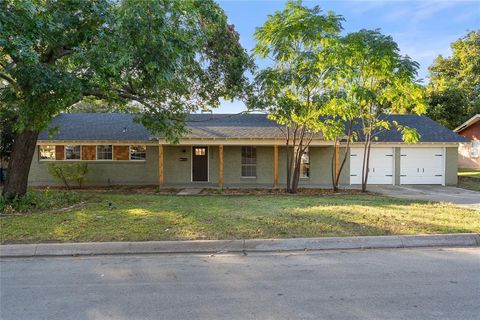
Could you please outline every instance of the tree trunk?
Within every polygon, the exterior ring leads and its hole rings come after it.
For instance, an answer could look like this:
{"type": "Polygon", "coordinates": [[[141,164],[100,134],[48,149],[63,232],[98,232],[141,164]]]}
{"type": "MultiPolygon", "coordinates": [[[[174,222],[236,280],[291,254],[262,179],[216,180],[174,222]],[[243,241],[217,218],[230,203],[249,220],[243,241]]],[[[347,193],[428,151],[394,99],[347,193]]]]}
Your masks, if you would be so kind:
{"type": "Polygon", "coordinates": [[[296,157],[295,156],[294,166],[294,170],[293,174],[292,183],[291,193],[293,194],[297,193],[298,189],[299,180],[300,174],[301,156],[299,158],[298,153],[295,153],[296,157]]]}
{"type": "Polygon", "coordinates": [[[362,192],[366,192],[367,190],[368,179],[369,171],[370,150],[371,145],[370,139],[364,147],[364,158],[362,172],[362,192]]]}
{"type": "Polygon", "coordinates": [[[286,191],[288,194],[291,190],[291,186],[292,168],[292,156],[293,156],[291,152],[289,143],[287,140],[286,149],[286,171],[287,175],[286,180],[286,191]]]}
{"type": "Polygon", "coordinates": [[[16,135],[13,145],[13,149],[9,161],[7,175],[7,179],[2,194],[7,200],[10,200],[17,196],[24,196],[27,190],[28,177],[32,160],[36,145],[39,132],[33,131],[24,131],[16,135]]]}

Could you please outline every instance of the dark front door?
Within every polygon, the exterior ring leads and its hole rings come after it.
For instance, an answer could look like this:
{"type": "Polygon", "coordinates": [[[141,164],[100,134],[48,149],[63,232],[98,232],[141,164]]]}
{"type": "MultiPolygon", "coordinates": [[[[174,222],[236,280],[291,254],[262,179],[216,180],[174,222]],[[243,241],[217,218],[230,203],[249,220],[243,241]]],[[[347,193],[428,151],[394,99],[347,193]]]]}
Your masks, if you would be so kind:
{"type": "Polygon", "coordinates": [[[192,181],[208,181],[208,147],[192,147],[192,181]]]}

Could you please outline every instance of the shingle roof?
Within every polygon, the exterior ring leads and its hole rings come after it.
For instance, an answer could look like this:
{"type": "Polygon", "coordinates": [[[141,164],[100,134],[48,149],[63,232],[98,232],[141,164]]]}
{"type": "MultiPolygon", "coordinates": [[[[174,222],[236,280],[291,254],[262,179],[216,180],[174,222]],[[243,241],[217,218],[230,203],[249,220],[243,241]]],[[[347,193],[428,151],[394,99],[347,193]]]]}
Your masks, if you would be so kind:
{"type": "MultiPolygon", "coordinates": [[[[420,135],[420,142],[466,142],[465,138],[444,127],[427,116],[411,115],[387,115],[381,118],[391,123],[394,121],[401,125],[415,128],[420,135]]],[[[402,134],[393,127],[391,130],[382,130],[378,135],[378,142],[402,142],[402,134]]],[[[364,137],[359,137],[360,142],[364,137]]],[[[359,128],[359,124],[357,124],[355,128],[359,128]]]]}
{"type": "MultiPolygon", "coordinates": [[[[94,140],[145,141],[150,140],[153,136],[142,124],[134,122],[135,115],[118,113],[78,113],[74,114],[61,114],[53,119],[50,128],[56,127],[60,128],[51,138],[46,130],[39,135],[39,140],[94,140]]],[[[268,119],[266,114],[192,114],[188,117],[187,126],[191,132],[184,138],[282,138],[283,134],[274,121],[268,119]]],[[[416,128],[421,136],[420,142],[465,142],[464,138],[442,126],[426,116],[410,115],[390,115],[385,118],[389,121],[396,121],[400,124],[416,128]]],[[[402,142],[402,135],[394,129],[380,133],[378,137],[378,142],[402,142]]]]}

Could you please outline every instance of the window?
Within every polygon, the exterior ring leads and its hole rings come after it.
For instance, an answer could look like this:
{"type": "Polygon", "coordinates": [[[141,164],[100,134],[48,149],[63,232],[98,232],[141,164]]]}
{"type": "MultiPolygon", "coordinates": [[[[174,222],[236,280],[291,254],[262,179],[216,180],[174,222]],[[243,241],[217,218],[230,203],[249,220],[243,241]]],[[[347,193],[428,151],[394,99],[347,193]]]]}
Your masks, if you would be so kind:
{"type": "Polygon", "coordinates": [[[65,146],[65,158],[68,160],[80,160],[81,158],[81,146],[79,145],[69,145],[65,146]]]}
{"type": "Polygon", "coordinates": [[[205,156],[206,154],[206,148],[194,148],[195,157],[196,156],[205,156]]]}
{"type": "Polygon", "coordinates": [[[112,160],[112,145],[97,145],[97,160],[112,160]]]}
{"type": "Polygon", "coordinates": [[[474,140],[476,141],[472,141],[471,149],[470,153],[471,157],[479,157],[480,155],[480,141],[478,140],[474,140]]]}
{"type": "Polygon", "coordinates": [[[256,148],[254,147],[249,146],[247,147],[242,147],[241,154],[242,158],[241,159],[241,176],[244,177],[256,177],[256,148]]]}
{"type": "Polygon", "coordinates": [[[308,148],[306,148],[301,157],[300,172],[300,178],[308,178],[309,176],[310,169],[309,158],[309,152],[308,148]]]}
{"type": "Polygon", "coordinates": [[[143,145],[133,145],[131,146],[130,147],[130,160],[145,160],[146,158],[146,147],[143,145]]]}
{"type": "Polygon", "coordinates": [[[55,154],[55,146],[41,146],[39,147],[40,153],[40,159],[43,160],[54,160],[56,159],[55,154]]]}

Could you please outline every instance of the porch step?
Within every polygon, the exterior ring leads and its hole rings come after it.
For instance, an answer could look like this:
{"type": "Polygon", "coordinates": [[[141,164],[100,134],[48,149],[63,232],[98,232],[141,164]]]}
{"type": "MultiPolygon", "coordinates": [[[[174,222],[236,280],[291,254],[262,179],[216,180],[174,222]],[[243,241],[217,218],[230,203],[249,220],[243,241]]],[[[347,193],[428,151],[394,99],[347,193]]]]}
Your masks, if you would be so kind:
{"type": "Polygon", "coordinates": [[[196,195],[200,194],[203,189],[201,188],[185,188],[178,192],[177,195],[196,195]]]}

